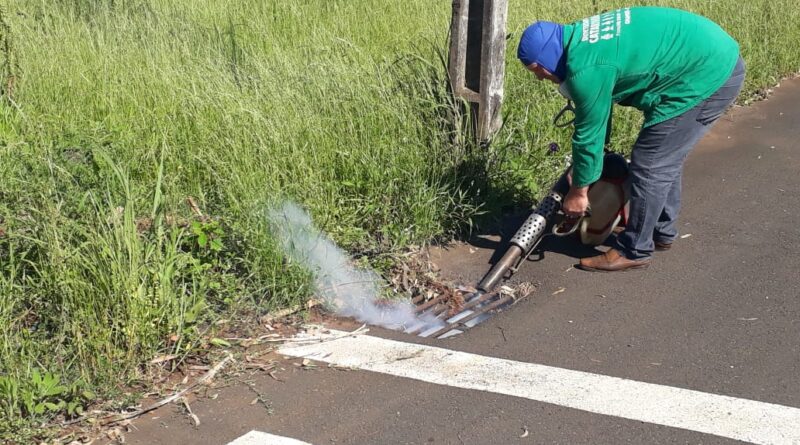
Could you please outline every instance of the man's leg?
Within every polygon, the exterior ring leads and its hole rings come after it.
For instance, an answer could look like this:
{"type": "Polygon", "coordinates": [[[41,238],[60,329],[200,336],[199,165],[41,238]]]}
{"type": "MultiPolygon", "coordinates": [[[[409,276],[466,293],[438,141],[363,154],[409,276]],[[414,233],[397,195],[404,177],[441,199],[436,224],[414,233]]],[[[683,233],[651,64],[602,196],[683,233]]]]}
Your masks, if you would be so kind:
{"type": "Polygon", "coordinates": [[[653,241],[662,245],[671,244],[678,235],[677,224],[677,218],[680,210],[681,200],[682,176],[682,171],[681,171],[669,190],[663,211],[657,221],[653,235],[653,241]]]}
{"type": "MultiPolygon", "coordinates": [[[[701,109],[696,107],[679,116],[642,130],[633,148],[630,169],[630,207],[629,218],[625,231],[618,236],[615,248],[629,259],[636,260],[649,258],[654,250],[653,234],[667,206],[668,197],[678,201],[670,203],[668,212],[679,209],[679,193],[681,173],[684,160],[695,144],[706,132],[708,128],[696,121],[701,109]]],[[[674,226],[674,217],[671,222],[674,226]]]]}
{"type": "MultiPolygon", "coordinates": [[[[699,106],[701,110],[697,118],[698,122],[710,129],[738,96],[743,84],[745,73],[744,62],[740,59],[729,80],[713,95],[699,106]]],[[[666,199],[665,206],[656,224],[652,240],[661,244],[671,244],[678,235],[677,224],[677,218],[680,210],[681,200],[681,187],[682,171],[671,186],[666,199]]]]}
{"type": "Polygon", "coordinates": [[[740,59],[728,81],[715,94],[682,115],[642,130],[633,149],[629,179],[630,199],[630,209],[628,223],[625,230],[617,238],[614,248],[603,255],[581,260],[580,267],[584,269],[610,271],[646,267],[654,249],[653,237],[657,230],[666,237],[657,241],[662,242],[677,235],[675,224],[680,205],[680,186],[683,163],[687,155],[699,140],[724,113],[733,102],[741,89],[744,78],[744,62],[740,59]]]}

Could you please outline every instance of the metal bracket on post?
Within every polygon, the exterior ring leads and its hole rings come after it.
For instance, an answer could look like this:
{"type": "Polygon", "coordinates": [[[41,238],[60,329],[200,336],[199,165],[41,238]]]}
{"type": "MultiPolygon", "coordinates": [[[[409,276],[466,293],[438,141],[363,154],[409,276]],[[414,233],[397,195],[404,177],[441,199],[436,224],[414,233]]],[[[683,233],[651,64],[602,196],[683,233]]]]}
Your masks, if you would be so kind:
{"type": "Polygon", "coordinates": [[[449,55],[449,73],[453,94],[471,103],[473,112],[473,123],[478,141],[483,142],[489,140],[495,131],[499,129],[502,123],[500,112],[503,98],[503,92],[506,40],[506,24],[508,0],[453,0],[453,10],[451,24],[451,37],[449,55]]]}

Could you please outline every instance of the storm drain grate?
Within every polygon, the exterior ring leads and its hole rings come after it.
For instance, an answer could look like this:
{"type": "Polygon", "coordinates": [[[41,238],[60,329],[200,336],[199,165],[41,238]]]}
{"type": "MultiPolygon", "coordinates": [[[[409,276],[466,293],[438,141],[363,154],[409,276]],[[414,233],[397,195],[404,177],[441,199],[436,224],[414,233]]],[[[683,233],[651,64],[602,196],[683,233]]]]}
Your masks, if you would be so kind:
{"type": "Polygon", "coordinates": [[[440,295],[435,298],[425,301],[421,295],[412,301],[416,306],[415,312],[420,321],[415,324],[404,329],[404,333],[415,334],[422,337],[446,338],[460,334],[490,318],[492,314],[512,304],[516,301],[514,292],[504,292],[504,287],[499,290],[487,293],[480,291],[464,294],[463,303],[454,305],[450,295],[440,295]]]}

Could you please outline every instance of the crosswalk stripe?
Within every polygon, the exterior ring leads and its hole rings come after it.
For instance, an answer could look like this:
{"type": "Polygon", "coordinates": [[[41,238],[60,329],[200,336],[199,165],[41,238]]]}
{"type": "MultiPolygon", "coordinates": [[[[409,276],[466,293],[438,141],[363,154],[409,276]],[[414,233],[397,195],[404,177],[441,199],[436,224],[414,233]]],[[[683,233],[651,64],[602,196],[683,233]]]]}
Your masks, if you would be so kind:
{"type": "Polygon", "coordinates": [[[254,430],[229,443],[228,445],[310,445],[309,443],[290,438],[270,434],[254,430]]]}
{"type": "Polygon", "coordinates": [[[348,336],[346,332],[327,330],[315,337],[298,337],[296,341],[280,348],[278,352],[284,356],[301,357],[332,364],[418,380],[429,383],[515,396],[590,412],[705,433],[760,444],[800,444],[800,409],[792,407],[673,387],[542,365],[495,358],[429,346],[405,343],[366,335],[348,336]]]}

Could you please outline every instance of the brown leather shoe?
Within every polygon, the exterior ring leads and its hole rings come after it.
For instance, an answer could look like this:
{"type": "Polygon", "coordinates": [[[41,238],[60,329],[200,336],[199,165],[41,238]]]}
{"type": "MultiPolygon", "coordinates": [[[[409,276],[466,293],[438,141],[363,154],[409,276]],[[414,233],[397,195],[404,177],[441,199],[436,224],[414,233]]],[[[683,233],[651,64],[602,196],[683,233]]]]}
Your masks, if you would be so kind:
{"type": "Polygon", "coordinates": [[[632,260],[628,259],[615,249],[611,249],[602,255],[581,259],[578,268],[589,271],[602,272],[612,272],[647,268],[650,264],[650,259],[632,260]]]}
{"type": "Polygon", "coordinates": [[[666,251],[672,248],[672,243],[655,242],[655,250],[658,251],[666,251]]]}

